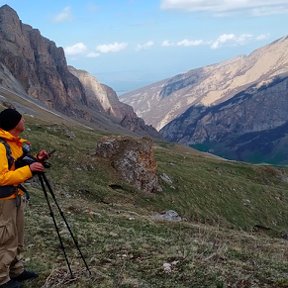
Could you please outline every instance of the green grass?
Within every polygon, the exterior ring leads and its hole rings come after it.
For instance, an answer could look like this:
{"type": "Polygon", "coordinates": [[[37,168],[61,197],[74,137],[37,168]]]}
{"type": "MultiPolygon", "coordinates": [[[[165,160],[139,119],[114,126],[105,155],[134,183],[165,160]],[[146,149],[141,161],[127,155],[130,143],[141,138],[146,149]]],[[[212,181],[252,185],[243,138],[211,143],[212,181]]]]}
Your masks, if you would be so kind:
{"type": "Polygon", "coordinates": [[[160,142],[155,143],[155,155],[158,165],[158,175],[166,174],[173,182],[160,181],[164,192],[156,194],[149,194],[138,191],[118,177],[108,161],[94,156],[96,143],[104,133],[65,126],[51,125],[44,122],[36,125],[33,119],[27,119],[27,135],[36,152],[42,146],[48,150],[57,149],[50,161],[52,165],[47,174],[62,210],[78,242],[93,275],[89,277],[66,228],[55,208],[55,213],[76,280],[71,281],[46,202],[37,178],[28,185],[32,198],[26,213],[26,250],[25,254],[27,267],[39,273],[40,277],[25,284],[25,287],[144,287],[172,287],[212,287],[288,287],[287,242],[280,236],[288,231],[287,169],[278,167],[250,165],[238,162],[227,161],[207,156],[191,149],[160,142]],[[179,222],[166,222],[153,219],[154,213],[174,209],[184,220],[179,222]],[[170,273],[164,271],[164,263],[170,263],[170,273]],[[110,184],[117,184],[119,189],[111,189],[110,184]],[[255,224],[264,228],[256,230],[255,224]]]}

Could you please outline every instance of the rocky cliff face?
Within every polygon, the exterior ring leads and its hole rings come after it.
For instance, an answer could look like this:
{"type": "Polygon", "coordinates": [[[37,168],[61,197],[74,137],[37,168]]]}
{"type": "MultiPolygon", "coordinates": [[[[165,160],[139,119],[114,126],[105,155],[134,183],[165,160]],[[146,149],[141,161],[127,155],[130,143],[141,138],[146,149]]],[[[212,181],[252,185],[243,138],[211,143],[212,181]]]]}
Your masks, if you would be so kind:
{"type": "Polygon", "coordinates": [[[68,71],[63,49],[56,47],[55,43],[41,36],[40,32],[28,25],[23,24],[14,10],[7,5],[0,7],[0,60],[10,71],[13,75],[22,85],[27,93],[37,99],[39,99],[47,104],[47,106],[69,113],[75,109],[74,105],[80,103],[85,105],[87,101],[83,88],[79,80],[68,71]]]}
{"type": "Polygon", "coordinates": [[[69,71],[79,79],[85,90],[87,98],[88,106],[93,107],[104,114],[109,116],[113,121],[130,130],[140,135],[149,135],[156,138],[160,138],[160,134],[151,126],[146,125],[143,119],[141,119],[137,116],[132,107],[119,101],[119,99],[115,91],[110,87],[104,84],[101,84],[95,77],[91,75],[86,71],[77,69],[69,65],[69,71]]]}
{"type": "Polygon", "coordinates": [[[228,158],[247,161],[258,162],[264,161],[274,163],[288,163],[287,147],[288,131],[288,76],[285,74],[259,83],[248,88],[239,93],[232,98],[217,105],[210,107],[201,106],[191,107],[184,113],[164,127],[161,131],[162,135],[167,139],[196,147],[228,158]]]}
{"type": "Polygon", "coordinates": [[[240,57],[224,62],[189,71],[171,78],[131,92],[121,96],[121,101],[125,102],[133,107],[138,116],[143,118],[147,123],[151,124],[159,130],[171,121],[186,111],[189,107],[198,105],[207,106],[215,105],[233,97],[238,93],[250,86],[288,71],[288,38],[283,38],[255,51],[249,55],[240,57]]]}
{"type": "Polygon", "coordinates": [[[6,4],[0,8],[0,84],[16,92],[23,91],[29,95],[45,104],[46,107],[59,111],[69,116],[97,124],[97,126],[107,130],[117,131],[119,127],[122,132],[129,130],[138,134],[156,137],[160,137],[159,133],[153,128],[146,125],[144,121],[138,118],[134,112],[132,107],[120,102],[115,92],[109,87],[98,82],[96,78],[84,71],[78,70],[72,67],[68,68],[63,49],[56,47],[55,43],[42,36],[39,31],[21,22],[16,12],[6,4]]]}

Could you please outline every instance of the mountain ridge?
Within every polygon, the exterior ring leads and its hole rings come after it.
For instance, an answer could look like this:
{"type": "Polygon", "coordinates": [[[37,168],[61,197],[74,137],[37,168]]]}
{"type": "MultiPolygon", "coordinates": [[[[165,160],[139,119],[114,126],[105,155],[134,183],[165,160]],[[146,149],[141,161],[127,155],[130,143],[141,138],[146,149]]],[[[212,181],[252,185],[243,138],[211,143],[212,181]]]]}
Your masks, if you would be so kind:
{"type": "Polygon", "coordinates": [[[287,72],[288,62],[287,51],[288,41],[287,37],[283,37],[263,47],[257,49],[246,56],[240,56],[218,63],[190,70],[189,71],[139,89],[122,95],[121,100],[133,107],[138,116],[142,117],[147,123],[153,125],[158,131],[186,110],[191,106],[201,104],[208,106],[220,103],[230,98],[251,85],[273,77],[281,73],[287,72]]]}

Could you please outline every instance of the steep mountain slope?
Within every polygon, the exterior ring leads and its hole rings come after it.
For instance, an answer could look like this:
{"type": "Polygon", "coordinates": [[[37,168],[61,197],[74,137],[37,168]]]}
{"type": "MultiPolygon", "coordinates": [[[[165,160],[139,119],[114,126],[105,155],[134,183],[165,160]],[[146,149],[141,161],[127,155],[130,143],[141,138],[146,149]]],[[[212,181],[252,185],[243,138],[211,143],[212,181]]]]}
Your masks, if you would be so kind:
{"type": "Polygon", "coordinates": [[[198,288],[227,287],[286,288],[287,270],[287,252],[288,194],[287,169],[228,161],[210,157],[187,147],[159,142],[153,145],[157,162],[157,172],[164,192],[154,194],[137,190],[118,176],[107,161],[95,156],[95,149],[101,135],[97,132],[72,126],[54,125],[37,117],[30,117],[26,115],[27,132],[25,136],[33,143],[34,148],[44,147],[48,150],[57,149],[49,161],[52,165],[46,173],[61,208],[74,234],[92,273],[88,275],[69,234],[55,206],[54,212],[72,269],[75,279],[70,277],[44,195],[37,177],[27,185],[31,196],[30,205],[26,212],[26,248],[25,253],[26,267],[40,273],[38,278],[25,284],[24,288],[54,287],[89,288],[141,287],[158,288],[192,287],[198,288]],[[168,209],[177,212],[180,217],[175,221],[164,218],[168,209]],[[72,139],[66,135],[73,135],[72,139]]]}
{"type": "Polygon", "coordinates": [[[55,43],[42,36],[39,31],[21,22],[16,12],[9,5],[4,5],[0,9],[0,85],[16,92],[24,93],[33,98],[40,101],[46,108],[55,110],[69,116],[82,121],[86,121],[87,125],[97,126],[105,129],[127,133],[133,133],[155,137],[159,137],[159,134],[151,127],[145,125],[145,122],[137,117],[132,108],[118,101],[116,93],[109,87],[102,85],[94,80],[94,88],[98,85],[99,88],[93,90],[85,88],[79,79],[69,71],[66,61],[63,49],[56,47],[55,43]],[[113,106],[111,100],[114,99],[113,106]]]}
{"type": "Polygon", "coordinates": [[[232,98],[220,104],[211,107],[197,106],[189,108],[186,112],[165,126],[161,131],[163,136],[171,141],[179,142],[188,145],[193,145],[201,149],[212,152],[225,157],[233,159],[256,162],[267,162],[279,164],[288,164],[288,158],[287,152],[288,136],[288,79],[287,75],[282,75],[264,83],[252,86],[236,95],[232,98]]]}
{"type": "Polygon", "coordinates": [[[133,107],[138,116],[143,118],[146,122],[153,125],[158,131],[168,123],[187,110],[190,106],[200,105],[209,106],[217,104],[231,98],[238,93],[248,87],[256,83],[273,78],[275,76],[284,73],[288,71],[288,37],[281,39],[261,48],[256,50],[248,56],[242,56],[231,60],[189,71],[171,78],[128,93],[121,96],[121,101],[125,102],[133,107]]]}

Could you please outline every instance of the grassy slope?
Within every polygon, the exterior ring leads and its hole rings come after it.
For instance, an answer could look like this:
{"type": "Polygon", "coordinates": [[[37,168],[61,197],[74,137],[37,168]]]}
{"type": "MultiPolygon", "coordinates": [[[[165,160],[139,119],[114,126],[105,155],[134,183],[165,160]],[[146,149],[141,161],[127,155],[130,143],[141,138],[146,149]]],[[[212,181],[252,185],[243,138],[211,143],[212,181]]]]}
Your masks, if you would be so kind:
{"type": "Polygon", "coordinates": [[[155,153],[158,164],[159,175],[168,174],[173,184],[162,182],[163,192],[156,195],[148,195],[134,189],[119,179],[108,163],[93,156],[93,151],[97,141],[102,135],[96,132],[82,130],[60,126],[45,123],[33,124],[34,120],[28,119],[28,134],[35,151],[41,147],[58,150],[51,160],[52,166],[47,173],[59,203],[77,239],[92,272],[92,278],[88,277],[83,264],[77,253],[63,222],[55,211],[76,280],[71,282],[43,193],[37,179],[28,186],[33,198],[26,212],[26,238],[27,248],[25,254],[28,268],[38,271],[40,276],[37,280],[27,283],[26,287],[161,287],[288,287],[287,242],[278,236],[287,231],[288,220],[287,171],[283,169],[267,166],[255,166],[237,162],[230,162],[206,156],[185,148],[163,143],[155,143],[155,153]],[[177,211],[186,221],[170,222],[157,221],[152,218],[154,213],[170,209],[177,211]],[[253,231],[254,225],[261,225],[271,230],[253,231]],[[171,263],[171,273],[164,272],[163,263],[171,263]],[[115,183],[120,187],[114,190],[108,186],[115,183]]]}

